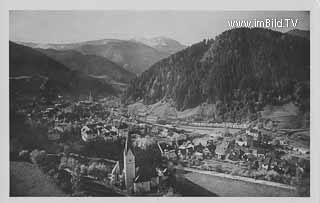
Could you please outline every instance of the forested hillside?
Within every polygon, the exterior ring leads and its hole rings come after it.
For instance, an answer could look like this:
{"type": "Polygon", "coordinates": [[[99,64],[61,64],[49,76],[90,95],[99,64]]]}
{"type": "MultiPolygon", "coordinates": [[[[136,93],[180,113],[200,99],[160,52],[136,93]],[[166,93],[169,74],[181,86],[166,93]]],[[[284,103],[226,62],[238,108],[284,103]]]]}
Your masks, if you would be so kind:
{"type": "Polygon", "coordinates": [[[177,109],[182,110],[194,107],[204,102],[217,104],[218,112],[213,116],[225,120],[240,120],[245,116],[250,116],[267,104],[276,104],[294,101],[304,111],[308,111],[309,107],[310,54],[310,44],[309,40],[299,37],[270,30],[257,28],[253,29],[240,28],[226,31],[214,39],[204,40],[158,62],[131,83],[125,95],[129,103],[142,99],[147,104],[151,104],[163,99],[172,99],[175,103],[177,109]]]}
{"type": "Polygon", "coordinates": [[[67,67],[42,53],[32,48],[20,45],[10,42],[9,52],[10,56],[9,57],[10,69],[9,73],[10,79],[10,99],[16,98],[16,96],[25,96],[29,97],[38,96],[42,96],[39,94],[44,94],[49,97],[54,96],[58,96],[56,94],[77,96],[84,95],[89,95],[90,90],[95,95],[105,95],[116,94],[115,89],[109,84],[104,81],[93,78],[80,72],[68,69],[67,67]]]}
{"type": "Polygon", "coordinates": [[[111,61],[103,57],[98,56],[94,55],[85,55],[73,50],[65,50],[43,49],[36,49],[57,61],[61,63],[72,70],[78,71],[88,75],[97,76],[101,78],[106,78],[107,81],[113,80],[119,82],[127,83],[136,76],[134,74],[128,71],[111,61]]]}

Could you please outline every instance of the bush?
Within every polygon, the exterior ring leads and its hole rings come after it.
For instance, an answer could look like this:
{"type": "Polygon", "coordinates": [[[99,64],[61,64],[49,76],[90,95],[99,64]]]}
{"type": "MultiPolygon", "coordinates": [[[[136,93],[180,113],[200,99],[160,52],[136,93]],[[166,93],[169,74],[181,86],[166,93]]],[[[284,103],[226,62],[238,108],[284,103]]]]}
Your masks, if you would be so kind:
{"type": "Polygon", "coordinates": [[[240,169],[235,168],[235,170],[234,168],[231,172],[231,175],[239,175],[240,173],[240,169]]]}
{"type": "Polygon", "coordinates": [[[81,165],[80,168],[80,174],[83,175],[87,175],[88,167],[84,165],[81,165]]]}
{"type": "Polygon", "coordinates": [[[99,163],[95,163],[95,162],[91,164],[90,164],[87,170],[88,175],[90,175],[96,177],[101,178],[105,177],[108,172],[108,168],[103,164],[99,163]]]}
{"type": "Polygon", "coordinates": [[[43,150],[40,151],[36,149],[34,150],[30,153],[30,158],[32,162],[33,163],[38,165],[44,162],[46,157],[46,152],[43,150]]]}
{"type": "Polygon", "coordinates": [[[281,182],[282,182],[282,179],[280,174],[273,170],[269,171],[268,171],[266,176],[265,177],[268,181],[281,182]]]}
{"type": "Polygon", "coordinates": [[[310,179],[308,176],[307,178],[303,178],[299,180],[299,182],[297,186],[297,192],[299,196],[306,197],[310,197],[310,179]]]}
{"type": "Polygon", "coordinates": [[[28,161],[29,163],[30,159],[29,151],[25,150],[23,150],[19,152],[19,159],[23,161],[28,161]]]}
{"type": "Polygon", "coordinates": [[[215,167],[215,171],[221,173],[223,172],[222,165],[218,164],[220,165],[218,165],[215,167]]]}

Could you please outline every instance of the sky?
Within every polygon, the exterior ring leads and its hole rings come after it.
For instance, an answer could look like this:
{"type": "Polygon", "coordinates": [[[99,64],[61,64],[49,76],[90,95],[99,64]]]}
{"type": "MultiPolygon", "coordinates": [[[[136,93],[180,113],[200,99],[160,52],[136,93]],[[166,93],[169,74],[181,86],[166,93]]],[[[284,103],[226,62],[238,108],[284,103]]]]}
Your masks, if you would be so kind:
{"type": "MultiPolygon", "coordinates": [[[[22,10],[11,10],[9,13],[9,34],[10,40],[14,41],[44,43],[67,43],[110,38],[117,39],[127,39],[144,37],[148,38],[161,36],[171,38],[177,40],[183,44],[188,45],[195,43],[208,38],[213,38],[217,35],[226,30],[231,29],[228,24],[228,20],[248,20],[283,19],[298,19],[296,29],[310,30],[310,17],[309,12],[305,11],[176,11],[172,10],[164,11],[151,11],[99,10],[48,11],[44,10],[40,11],[22,10]]],[[[270,28],[278,31],[285,32],[295,28],[291,26],[287,28],[270,28]]]]}

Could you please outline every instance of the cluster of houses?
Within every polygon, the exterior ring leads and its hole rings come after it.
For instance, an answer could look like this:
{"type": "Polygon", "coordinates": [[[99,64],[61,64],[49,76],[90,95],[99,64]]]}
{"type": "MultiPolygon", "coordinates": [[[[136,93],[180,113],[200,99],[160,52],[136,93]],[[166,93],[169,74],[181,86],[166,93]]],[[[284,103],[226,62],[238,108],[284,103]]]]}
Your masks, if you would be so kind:
{"type": "Polygon", "coordinates": [[[118,138],[123,138],[127,137],[129,131],[128,127],[125,123],[121,123],[121,125],[110,125],[100,122],[96,123],[92,123],[85,125],[81,128],[81,137],[84,142],[93,142],[99,140],[110,141],[114,141],[120,139],[118,138]]]}
{"type": "Polygon", "coordinates": [[[54,104],[38,105],[27,113],[30,122],[35,123],[48,123],[47,139],[50,141],[60,141],[65,135],[72,136],[79,138],[81,134],[81,139],[86,142],[89,142],[101,139],[106,141],[115,140],[121,137],[125,137],[127,133],[127,128],[119,125],[119,121],[124,120],[128,121],[128,118],[123,116],[126,112],[121,107],[118,100],[114,99],[101,99],[98,101],[93,101],[93,97],[90,94],[88,99],[75,102],[71,102],[61,99],[54,104]],[[118,121],[118,124],[115,122],[118,121]]]}
{"type": "MultiPolygon", "coordinates": [[[[288,149],[290,149],[286,140],[267,134],[268,132],[256,129],[247,129],[245,133],[239,134],[235,136],[221,137],[220,141],[216,141],[208,140],[205,146],[200,143],[196,145],[190,140],[183,138],[180,140],[175,140],[170,143],[162,142],[164,143],[158,143],[159,150],[164,158],[172,160],[199,160],[212,159],[236,162],[241,162],[246,164],[248,168],[258,170],[262,169],[267,170],[273,170],[281,174],[286,174],[295,175],[297,170],[305,170],[310,166],[302,166],[298,164],[292,156],[286,157],[284,155],[288,154],[288,149]]],[[[301,150],[301,153],[310,153],[307,151],[303,151],[299,148],[290,150],[301,150]]]]}
{"type": "MultiPolygon", "coordinates": [[[[97,164],[103,168],[108,168],[105,176],[111,185],[118,187],[125,186],[126,192],[135,194],[151,192],[155,190],[161,182],[167,178],[168,172],[163,169],[152,169],[151,172],[142,167],[136,167],[134,154],[130,142],[131,134],[155,136],[158,138],[167,141],[159,141],[157,145],[163,157],[169,160],[197,160],[213,159],[237,162],[238,161],[248,163],[248,167],[256,169],[274,170],[280,173],[288,174],[295,174],[297,169],[301,170],[305,170],[306,166],[300,166],[297,162],[290,159],[282,159],[281,157],[289,151],[299,154],[308,154],[310,150],[297,146],[289,145],[286,139],[281,136],[274,136],[271,131],[254,128],[250,128],[249,124],[221,123],[204,123],[198,122],[188,123],[188,125],[211,127],[232,128],[243,129],[240,134],[224,136],[217,140],[208,140],[205,144],[201,143],[196,144],[184,133],[177,132],[175,128],[161,125],[152,125],[159,121],[159,117],[143,114],[133,118],[123,109],[116,100],[93,102],[92,96],[89,99],[75,103],[62,102],[46,108],[38,112],[40,118],[52,123],[51,127],[48,130],[48,139],[54,141],[61,139],[66,132],[69,133],[72,129],[78,128],[78,134],[85,143],[101,140],[108,142],[113,142],[120,139],[127,139],[126,143],[123,162],[111,161],[112,162],[101,161],[97,164]],[[143,119],[144,123],[138,123],[143,119]]],[[[81,159],[81,157],[73,157],[73,159],[81,159]]]]}

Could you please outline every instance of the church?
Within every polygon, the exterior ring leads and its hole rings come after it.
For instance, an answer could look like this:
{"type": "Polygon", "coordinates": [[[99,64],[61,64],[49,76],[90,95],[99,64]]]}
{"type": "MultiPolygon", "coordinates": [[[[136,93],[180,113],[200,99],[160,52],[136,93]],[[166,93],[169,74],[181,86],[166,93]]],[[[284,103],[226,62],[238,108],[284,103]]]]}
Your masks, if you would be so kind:
{"type": "Polygon", "coordinates": [[[156,188],[159,184],[159,177],[155,175],[154,177],[150,177],[147,175],[141,170],[140,171],[138,166],[136,169],[134,150],[133,152],[133,149],[131,137],[131,133],[128,133],[123,154],[124,158],[123,160],[124,164],[123,172],[125,185],[127,192],[131,194],[133,193],[137,194],[150,192],[152,188],[156,188]]]}

